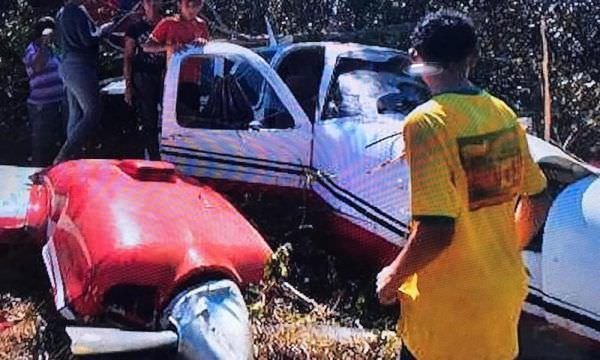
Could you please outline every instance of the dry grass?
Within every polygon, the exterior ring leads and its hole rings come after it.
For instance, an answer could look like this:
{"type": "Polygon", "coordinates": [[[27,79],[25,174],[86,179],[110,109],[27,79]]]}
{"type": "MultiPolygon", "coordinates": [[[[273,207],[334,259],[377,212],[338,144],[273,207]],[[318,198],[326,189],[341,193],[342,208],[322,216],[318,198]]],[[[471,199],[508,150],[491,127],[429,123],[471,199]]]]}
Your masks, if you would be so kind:
{"type": "MultiPolygon", "coordinates": [[[[398,339],[392,331],[369,330],[362,327],[344,312],[344,306],[340,306],[341,299],[324,304],[318,302],[300,291],[285,280],[298,271],[297,267],[302,264],[291,264],[291,247],[287,244],[278,248],[267,267],[265,282],[248,290],[248,301],[251,314],[255,348],[254,355],[258,359],[393,359],[401,345],[398,339]],[[359,325],[353,327],[353,322],[359,325]]],[[[336,278],[335,274],[309,272],[304,269],[304,280],[311,280],[308,276],[313,276],[313,280],[325,284],[323,277],[336,278]]]]}
{"type": "Polygon", "coordinates": [[[36,247],[24,245],[0,247],[0,324],[4,322],[5,326],[0,325],[0,360],[38,359],[36,360],[57,359],[65,360],[71,358],[69,353],[62,322],[55,310],[49,292],[49,286],[41,259],[40,250],[36,247]]]}
{"type": "Polygon", "coordinates": [[[32,300],[15,298],[8,295],[4,295],[0,297],[0,329],[5,328],[0,331],[0,360],[32,359],[33,355],[30,351],[34,346],[36,340],[41,319],[36,305],[32,300]]]}
{"type": "Polygon", "coordinates": [[[261,359],[394,359],[400,345],[393,333],[375,333],[362,330],[342,328],[330,326],[291,324],[272,327],[257,326],[255,321],[253,330],[257,344],[255,350],[255,358],[261,359]]]}

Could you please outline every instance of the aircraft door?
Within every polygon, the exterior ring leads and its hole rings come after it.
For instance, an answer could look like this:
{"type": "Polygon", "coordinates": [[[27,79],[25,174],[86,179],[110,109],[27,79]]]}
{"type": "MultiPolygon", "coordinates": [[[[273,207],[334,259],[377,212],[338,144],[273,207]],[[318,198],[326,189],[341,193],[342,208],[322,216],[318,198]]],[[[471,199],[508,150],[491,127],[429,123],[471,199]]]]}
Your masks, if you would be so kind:
{"type": "Polygon", "coordinates": [[[169,67],[165,87],[161,152],[163,159],[174,163],[187,174],[199,177],[240,182],[282,186],[301,186],[304,176],[303,167],[309,163],[310,135],[309,123],[297,102],[273,70],[257,55],[248,50],[232,44],[220,43],[210,43],[203,48],[195,48],[175,56],[169,67]]]}
{"type": "Polygon", "coordinates": [[[404,117],[411,106],[412,98],[423,90],[400,71],[405,60],[392,53],[387,57],[372,59],[366,56],[357,57],[353,54],[326,58],[328,65],[330,77],[319,118],[315,124],[315,153],[313,165],[321,174],[319,183],[315,187],[316,191],[331,204],[349,221],[398,245],[402,244],[408,230],[409,211],[408,206],[408,170],[405,161],[400,158],[405,146],[401,134],[404,117]],[[391,95],[397,96],[396,106],[390,109],[380,106],[381,99],[391,95]]]}

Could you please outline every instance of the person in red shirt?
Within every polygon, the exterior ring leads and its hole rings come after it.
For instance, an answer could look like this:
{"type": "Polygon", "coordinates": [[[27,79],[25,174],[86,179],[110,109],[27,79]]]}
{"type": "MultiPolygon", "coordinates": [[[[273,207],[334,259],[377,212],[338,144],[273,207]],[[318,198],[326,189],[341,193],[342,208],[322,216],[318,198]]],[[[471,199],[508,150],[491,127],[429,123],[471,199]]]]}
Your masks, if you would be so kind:
{"type": "MultiPolygon", "coordinates": [[[[209,36],[209,30],[206,21],[199,17],[200,11],[203,5],[203,0],[178,0],[179,13],[174,16],[165,18],[158,23],[152,32],[149,39],[143,47],[144,51],[149,52],[160,52],[165,51],[167,58],[167,67],[169,66],[171,58],[175,52],[185,49],[189,45],[197,45],[201,46],[207,43],[209,36]]],[[[181,66],[178,92],[180,96],[178,103],[184,104],[187,111],[193,112],[199,108],[199,85],[200,79],[201,59],[195,58],[184,60],[181,66]]]]}
{"type": "MultiPolygon", "coordinates": [[[[149,52],[161,52],[166,51],[167,57],[167,63],[169,63],[171,58],[174,53],[183,49],[188,45],[205,45],[209,38],[209,31],[207,23],[198,16],[203,5],[203,0],[178,0],[179,14],[162,19],[156,26],[152,32],[149,39],[143,47],[144,51],[149,52]]],[[[196,79],[185,79],[188,80],[198,80],[196,79]]]]}

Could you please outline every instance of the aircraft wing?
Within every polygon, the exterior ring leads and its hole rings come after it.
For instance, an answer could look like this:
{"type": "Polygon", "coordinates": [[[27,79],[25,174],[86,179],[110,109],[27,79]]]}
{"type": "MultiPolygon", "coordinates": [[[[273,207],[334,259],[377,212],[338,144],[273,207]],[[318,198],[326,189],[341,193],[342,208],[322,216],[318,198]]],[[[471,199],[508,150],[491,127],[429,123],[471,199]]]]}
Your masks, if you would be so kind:
{"type": "Polygon", "coordinates": [[[30,178],[28,177],[41,169],[35,168],[11,166],[0,166],[0,243],[8,240],[15,233],[23,229],[26,223],[29,208],[32,185],[30,178]]]}

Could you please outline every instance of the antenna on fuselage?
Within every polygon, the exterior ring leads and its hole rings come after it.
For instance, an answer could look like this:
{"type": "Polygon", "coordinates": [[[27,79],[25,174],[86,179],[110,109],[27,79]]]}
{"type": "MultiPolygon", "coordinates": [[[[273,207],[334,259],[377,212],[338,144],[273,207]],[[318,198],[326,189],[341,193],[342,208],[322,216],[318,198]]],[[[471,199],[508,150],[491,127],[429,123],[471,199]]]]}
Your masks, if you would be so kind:
{"type": "Polygon", "coordinates": [[[274,33],[272,26],[267,16],[265,14],[265,22],[266,24],[268,37],[269,43],[268,42],[269,47],[276,47],[278,44],[277,40],[274,33]]]}

